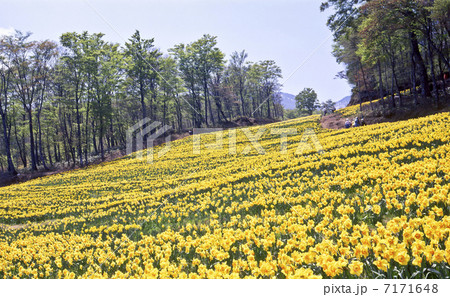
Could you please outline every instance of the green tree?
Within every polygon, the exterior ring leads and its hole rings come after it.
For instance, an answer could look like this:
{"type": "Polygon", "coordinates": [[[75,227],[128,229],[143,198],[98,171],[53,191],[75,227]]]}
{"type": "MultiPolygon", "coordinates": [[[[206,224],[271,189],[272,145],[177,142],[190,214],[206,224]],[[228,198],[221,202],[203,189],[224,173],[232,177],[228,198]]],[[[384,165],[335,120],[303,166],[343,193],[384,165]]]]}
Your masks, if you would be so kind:
{"type": "Polygon", "coordinates": [[[282,77],[281,72],[281,68],[272,60],[265,60],[260,63],[262,70],[262,79],[261,83],[263,91],[264,98],[262,103],[267,102],[267,117],[272,118],[274,114],[270,111],[272,106],[275,113],[275,103],[276,95],[279,91],[280,86],[279,79],[282,77]]]}
{"type": "Polygon", "coordinates": [[[179,131],[181,130],[183,125],[182,122],[183,119],[182,114],[182,106],[179,94],[185,90],[182,86],[182,81],[178,74],[176,61],[170,56],[160,58],[160,73],[163,78],[160,82],[160,86],[162,106],[162,121],[163,125],[168,124],[169,121],[173,121],[176,117],[177,126],[179,131]]]}
{"type": "Polygon", "coordinates": [[[241,115],[247,115],[247,111],[245,99],[246,86],[248,67],[245,62],[248,56],[244,49],[243,51],[239,52],[233,52],[231,56],[230,63],[228,67],[228,74],[229,80],[235,93],[236,93],[240,100],[240,105],[241,109],[239,111],[241,115]]]}
{"type": "Polygon", "coordinates": [[[150,105],[150,116],[153,117],[153,101],[156,97],[156,89],[158,77],[159,60],[162,54],[159,50],[154,47],[154,39],[142,39],[138,30],[136,30],[127,43],[125,43],[126,70],[127,76],[131,79],[132,87],[136,89],[139,96],[141,105],[142,119],[147,117],[146,97],[150,93],[150,98],[152,101],[150,105]]]}
{"type": "Polygon", "coordinates": [[[82,116],[80,110],[82,97],[85,90],[86,84],[85,54],[83,50],[83,40],[87,38],[87,32],[80,34],[74,33],[66,33],[61,36],[60,39],[61,44],[67,49],[62,56],[60,60],[61,62],[61,66],[66,68],[68,73],[67,79],[70,83],[75,102],[77,129],[77,139],[78,143],[77,148],[80,166],[83,166],[82,140],[81,131],[81,122],[82,116]]]}
{"type": "Polygon", "coordinates": [[[328,114],[332,113],[336,110],[335,103],[330,99],[325,102],[322,103],[321,106],[322,111],[326,112],[328,114]]]}
{"type": "Polygon", "coordinates": [[[11,143],[10,139],[11,133],[11,124],[9,116],[11,107],[11,100],[10,96],[12,88],[13,69],[11,63],[11,57],[12,53],[9,49],[9,45],[11,41],[9,41],[7,36],[0,38],[0,114],[2,121],[2,127],[5,153],[6,157],[6,161],[8,168],[8,172],[13,175],[17,175],[17,172],[15,168],[11,153],[11,143]]]}
{"type": "Polygon", "coordinates": [[[264,112],[267,112],[266,117],[271,118],[274,114],[270,111],[275,109],[275,103],[280,87],[279,79],[282,77],[281,72],[281,68],[272,60],[264,60],[256,63],[252,63],[249,65],[248,76],[249,91],[252,102],[252,115],[263,117],[264,112]]]}
{"type": "Polygon", "coordinates": [[[49,101],[47,97],[48,95],[48,89],[50,82],[53,69],[59,54],[56,43],[51,41],[40,41],[42,42],[37,42],[33,52],[36,64],[39,82],[38,94],[36,101],[36,120],[38,128],[38,146],[40,162],[41,162],[45,170],[50,170],[47,166],[42,137],[42,133],[41,116],[44,105],[49,101]]]}
{"type": "Polygon", "coordinates": [[[224,55],[217,46],[216,36],[210,36],[209,34],[205,34],[202,38],[190,44],[191,52],[193,55],[194,65],[199,82],[203,90],[204,102],[204,112],[205,116],[204,119],[207,126],[209,125],[208,119],[210,119],[214,125],[214,117],[212,111],[211,102],[209,96],[209,86],[212,74],[222,71],[224,63],[224,55]],[[209,118],[208,115],[208,109],[209,111],[209,118]]]}
{"type": "Polygon", "coordinates": [[[210,85],[213,74],[221,72],[224,66],[224,55],[216,45],[217,44],[216,37],[207,34],[198,40],[188,45],[180,44],[169,50],[173,55],[178,65],[179,70],[192,99],[192,104],[191,104],[194,127],[200,127],[204,122],[208,127],[210,119],[214,125],[214,118],[210,98],[210,85]],[[203,93],[204,104],[202,109],[201,100],[201,93],[203,93]]]}
{"type": "Polygon", "coordinates": [[[320,107],[316,92],[311,88],[304,88],[295,98],[296,102],[296,106],[300,113],[305,113],[309,115],[312,115],[315,110],[320,107]]]}
{"type": "Polygon", "coordinates": [[[184,83],[185,88],[188,90],[190,102],[188,102],[191,110],[192,120],[194,127],[201,127],[203,120],[201,104],[201,98],[199,94],[201,89],[198,83],[198,77],[194,56],[192,49],[189,45],[182,44],[178,44],[168,51],[173,55],[173,56],[177,63],[179,72],[182,79],[184,83]]]}
{"type": "Polygon", "coordinates": [[[28,124],[30,143],[31,166],[32,170],[37,170],[36,145],[33,124],[33,114],[35,101],[38,95],[41,81],[39,75],[39,60],[35,59],[35,56],[33,52],[36,46],[36,42],[28,41],[31,33],[27,33],[25,34],[17,30],[15,35],[6,37],[2,45],[4,51],[8,52],[10,59],[13,71],[14,91],[18,98],[28,118],[28,124]]]}

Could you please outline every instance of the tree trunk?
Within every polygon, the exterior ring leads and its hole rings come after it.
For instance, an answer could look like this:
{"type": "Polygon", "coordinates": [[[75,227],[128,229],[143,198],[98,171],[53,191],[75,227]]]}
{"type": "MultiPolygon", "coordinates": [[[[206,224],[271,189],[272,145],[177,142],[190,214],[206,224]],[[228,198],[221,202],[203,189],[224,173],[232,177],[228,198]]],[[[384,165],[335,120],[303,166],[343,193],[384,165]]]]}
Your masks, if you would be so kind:
{"type": "Polygon", "coordinates": [[[210,98],[208,101],[208,105],[210,117],[211,122],[214,127],[215,123],[215,122],[212,110],[212,106],[210,98]]]}
{"type": "MultiPolygon", "coordinates": [[[[448,71],[450,72],[450,62],[449,57],[446,57],[444,53],[436,46],[432,39],[430,35],[432,33],[428,34],[427,33],[427,38],[428,42],[431,46],[436,52],[440,58],[440,59],[446,66],[448,71]]],[[[430,23],[430,27],[429,32],[433,32],[432,31],[431,25],[432,27],[431,21],[430,23]]]]}
{"type": "Polygon", "coordinates": [[[147,116],[146,112],[145,97],[145,91],[144,86],[142,81],[141,79],[139,83],[140,91],[140,98],[141,104],[142,120],[146,120],[145,119],[147,116]]]}
{"type": "Polygon", "coordinates": [[[114,132],[113,117],[110,117],[110,124],[109,128],[110,136],[110,140],[111,144],[110,145],[111,147],[115,147],[116,145],[115,135],[114,132]]]}
{"type": "Polygon", "coordinates": [[[435,74],[433,55],[431,44],[430,39],[431,41],[431,36],[430,38],[431,32],[431,28],[427,29],[429,30],[427,38],[427,47],[428,57],[430,65],[431,73],[432,80],[435,97],[435,101],[438,106],[439,104],[439,93],[436,79],[435,74]]]}
{"type": "Polygon", "coordinates": [[[58,143],[57,147],[58,157],[58,161],[61,162],[62,161],[61,152],[61,147],[59,143],[58,143]]]}
{"type": "Polygon", "coordinates": [[[3,131],[3,135],[5,146],[5,151],[7,158],[7,162],[8,172],[13,175],[18,175],[14,165],[11,154],[11,149],[10,145],[11,145],[10,139],[11,131],[11,126],[8,127],[8,94],[10,79],[11,72],[6,73],[2,71],[1,74],[1,80],[2,92],[4,96],[4,106],[0,99],[0,113],[2,120],[3,131]]]}
{"type": "Polygon", "coordinates": [[[84,150],[85,160],[85,165],[88,165],[89,161],[88,163],[89,142],[89,124],[88,126],[89,120],[89,115],[90,107],[89,100],[87,100],[86,107],[86,111],[85,130],[85,146],[84,150]]]}
{"type": "Polygon", "coordinates": [[[4,143],[5,143],[5,149],[7,157],[8,171],[9,173],[13,175],[17,175],[17,172],[13,163],[10,146],[10,133],[8,133],[9,130],[7,126],[7,118],[6,114],[2,111],[1,113],[2,119],[4,143]]]}
{"type": "Polygon", "coordinates": [[[245,116],[246,114],[245,103],[243,93],[243,85],[241,81],[240,82],[240,87],[239,92],[241,101],[242,109],[242,115],[245,116]]]}
{"type": "Polygon", "coordinates": [[[95,154],[98,155],[98,149],[96,141],[96,135],[95,135],[96,133],[94,121],[92,123],[92,138],[94,150],[95,154]]]}
{"type": "Polygon", "coordinates": [[[44,168],[44,169],[48,171],[49,169],[46,164],[45,160],[45,156],[42,143],[42,134],[40,116],[40,110],[37,114],[38,130],[38,135],[39,141],[38,139],[39,145],[39,153],[40,159],[44,168]]]}
{"type": "Polygon", "coordinates": [[[412,87],[411,87],[414,98],[414,105],[418,106],[418,97],[416,87],[416,68],[414,56],[412,52],[411,53],[411,83],[412,87]]]}
{"type": "Polygon", "coordinates": [[[446,91],[447,86],[446,85],[446,80],[444,78],[444,72],[443,67],[441,61],[441,59],[438,64],[439,68],[440,76],[442,80],[442,83],[443,93],[445,97],[447,94],[447,89],[446,91]]]}
{"type": "Polygon", "coordinates": [[[378,73],[379,81],[379,96],[380,100],[384,106],[384,98],[383,83],[382,76],[381,63],[379,59],[377,62],[378,73]]]}
{"type": "Polygon", "coordinates": [[[58,157],[58,150],[57,145],[58,144],[54,143],[54,154],[55,162],[60,162],[60,157],[58,157]]]}
{"type": "Polygon", "coordinates": [[[154,120],[155,119],[154,116],[156,113],[156,112],[154,109],[154,102],[156,102],[156,98],[157,94],[156,93],[156,89],[155,82],[152,81],[150,84],[150,90],[151,94],[150,99],[150,115],[149,113],[150,119],[154,120]]]}
{"type": "Polygon", "coordinates": [[[101,157],[102,161],[106,160],[105,159],[104,146],[103,136],[104,138],[104,128],[103,117],[101,114],[100,119],[100,130],[99,141],[101,157]]]}
{"type": "Polygon", "coordinates": [[[365,76],[365,73],[364,68],[362,64],[360,57],[359,59],[359,63],[361,71],[363,77],[363,81],[366,93],[369,90],[365,76]]]}
{"type": "Polygon", "coordinates": [[[392,70],[391,79],[391,106],[392,108],[396,108],[395,95],[395,87],[394,89],[395,84],[394,73],[395,72],[392,62],[391,65],[392,70]]]}
{"type": "Polygon", "coordinates": [[[395,70],[395,65],[396,67],[395,60],[393,57],[393,65],[392,67],[394,80],[399,99],[399,106],[401,107],[403,106],[402,101],[402,96],[400,90],[400,88],[398,82],[397,76],[395,70]]]}
{"type": "Polygon", "coordinates": [[[163,103],[163,120],[162,125],[165,126],[166,122],[166,110],[167,106],[166,102],[167,96],[166,92],[164,92],[163,103]]]}
{"type": "Polygon", "coordinates": [[[21,141],[22,139],[22,145],[18,138],[17,132],[16,128],[14,129],[15,133],[15,137],[16,143],[18,147],[21,160],[24,167],[25,169],[27,166],[27,160],[25,148],[25,139],[23,135],[22,136],[21,141]]]}
{"type": "Polygon", "coordinates": [[[419,77],[421,84],[421,91],[422,97],[428,97],[431,95],[430,90],[428,84],[428,76],[426,67],[421,55],[420,52],[419,48],[416,34],[414,32],[410,32],[410,38],[413,56],[417,66],[417,73],[419,77]]]}
{"type": "Polygon", "coordinates": [[[205,116],[205,120],[204,118],[206,126],[208,126],[209,125],[208,120],[208,104],[207,87],[207,82],[204,82],[204,87],[203,85],[204,91],[204,96],[205,116]]]}
{"type": "Polygon", "coordinates": [[[76,102],[76,110],[77,130],[77,136],[78,140],[77,151],[79,159],[80,165],[80,167],[83,167],[83,159],[82,148],[81,129],[81,118],[79,108],[79,100],[78,87],[78,83],[75,90],[76,102]]]}
{"type": "Polygon", "coordinates": [[[37,162],[35,152],[34,134],[33,131],[33,120],[32,115],[31,106],[28,108],[26,108],[26,111],[28,115],[29,124],[30,142],[30,148],[31,162],[31,166],[33,171],[37,171],[37,162]]]}
{"type": "Polygon", "coordinates": [[[50,166],[53,166],[53,163],[51,155],[50,145],[49,136],[49,132],[47,128],[46,138],[47,146],[47,153],[49,160],[50,166]]]}
{"type": "Polygon", "coordinates": [[[176,113],[177,119],[178,131],[181,131],[183,128],[182,118],[181,107],[181,103],[178,97],[178,94],[175,94],[176,106],[176,113]]]}

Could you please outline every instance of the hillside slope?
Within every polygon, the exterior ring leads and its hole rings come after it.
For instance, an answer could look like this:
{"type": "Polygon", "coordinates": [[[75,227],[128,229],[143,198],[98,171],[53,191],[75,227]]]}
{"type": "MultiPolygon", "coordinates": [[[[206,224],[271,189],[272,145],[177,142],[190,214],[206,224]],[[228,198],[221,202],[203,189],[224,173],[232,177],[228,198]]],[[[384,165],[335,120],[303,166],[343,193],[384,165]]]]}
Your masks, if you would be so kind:
{"type": "Polygon", "coordinates": [[[255,278],[402,277],[449,277],[450,243],[448,237],[450,230],[449,184],[450,176],[450,113],[444,113],[422,118],[394,123],[380,124],[345,130],[321,130],[317,115],[253,128],[223,131],[223,144],[217,143],[215,134],[202,134],[200,154],[196,154],[192,136],[173,142],[169,152],[158,158],[164,147],[156,148],[153,162],[131,156],[85,169],[72,171],[2,188],[0,195],[0,277],[69,278],[186,278],[255,278]],[[285,153],[280,152],[280,128],[289,134],[285,153]],[[258,135],[258,128],[261,134],[259,153],[249,141],[249,135],[258,135]]]}

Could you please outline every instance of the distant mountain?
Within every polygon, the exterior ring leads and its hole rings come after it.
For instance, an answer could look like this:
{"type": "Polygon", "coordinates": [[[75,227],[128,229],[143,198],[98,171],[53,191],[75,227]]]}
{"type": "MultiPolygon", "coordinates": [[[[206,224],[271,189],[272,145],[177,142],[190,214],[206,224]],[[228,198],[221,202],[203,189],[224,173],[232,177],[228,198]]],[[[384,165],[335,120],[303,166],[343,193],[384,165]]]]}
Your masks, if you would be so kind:
{"type": "Polygon", "coordinates": [[[337,102],[335,104],[336,109],[338,109],[345,108],[348,104],[350,102],[351,96],[346,96],[348,97],[345,97],[337,102]]]}
{"type": "MultiPolygon", "coordinates": [[[[295,95],[293,95],[288,93],[280,92],[281,96],[281,103],[285,110],[291,110],[296,108],[295,95]]],[[[351,96],[347,96],[340,100],[335,103],[336,110],[337,109],[345,108],[349,103],[351,98],[351,96]]]]}
{"type": "Polygon", "coordinates": [[[284,108],[284,109],[289,110],[295,109],[296,108],[295,101],[295,95],[290,94],[282,92],[281,93],[281,103],[284,108]]]}

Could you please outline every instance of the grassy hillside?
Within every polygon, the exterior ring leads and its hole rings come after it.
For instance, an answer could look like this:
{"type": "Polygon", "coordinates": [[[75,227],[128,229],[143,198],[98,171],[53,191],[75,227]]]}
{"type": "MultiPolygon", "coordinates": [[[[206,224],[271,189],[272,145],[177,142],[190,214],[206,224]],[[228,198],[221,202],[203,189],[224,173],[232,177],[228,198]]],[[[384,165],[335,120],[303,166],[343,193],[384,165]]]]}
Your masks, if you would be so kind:
{"type": "Polygon", "coordinates": [[[242,129],[223,131],[223,146],[215,145],[216,135],[207,133],[201,137],[201,154],[194,154],[192,136],[172,143],[170,152],[152,162],[131,156],[101,165],[34,180],[0,189],[0,278],[43,278],[240,278],[353,278],[397,277],[402,278],[441,278],[450,276],[450,193],[450,113],[441,114],[402,122],[374,125],[344,130],[324,130],[319,127],[317,115],[249,129],[255,135],[260,127],[266,129],[259,141],[264,151],[263,155],[251,145],[242,129]],[[297,129],[298,134],[289,136],[286,154],[280,152],[280,136],[272,133],[275,128],[297,129]],[[307,127],[314,130],[323,150],[320,154],[312,143],[304,143],[302,134],[307,127]],[[236,132],[236,153],[228,146],[236,132]]]}

